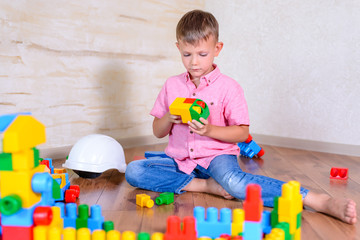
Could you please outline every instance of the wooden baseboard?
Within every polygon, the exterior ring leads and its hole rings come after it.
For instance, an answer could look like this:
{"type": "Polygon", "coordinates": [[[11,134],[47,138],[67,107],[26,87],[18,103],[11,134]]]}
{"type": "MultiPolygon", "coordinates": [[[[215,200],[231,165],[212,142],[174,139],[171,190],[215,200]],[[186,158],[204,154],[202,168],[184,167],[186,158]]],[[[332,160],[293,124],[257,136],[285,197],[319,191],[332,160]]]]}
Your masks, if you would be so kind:
{"type": "MultiPolygon", "coordinates": [[[[163,138],[159,139],[153,136],[143,136],[139,137],[127,138],[121,139],[117,139],[117,140],[121,145],[124,149],[139,146],[158,144],[163,143],[167,143],[168,141],[168,137],[163,138]]],[[[72,146],[62,146],[64,147],[44,148],[39,147],[40,153],[40,157],[42,158],[63,159],[67,157],[71,150],[72,146]]]]}
{"type": "Polygon", "coordinates": [[[263,135],[259,134],[252,134],[254,141],[261,145],[262,144],[282,147],[298,149],[305,150],[323,152],[345,155],[354,156],[360,157],[360,146],[358,145],[341,144],[335,143],[316,141],[299,139],[283,137],[263,135]]]}

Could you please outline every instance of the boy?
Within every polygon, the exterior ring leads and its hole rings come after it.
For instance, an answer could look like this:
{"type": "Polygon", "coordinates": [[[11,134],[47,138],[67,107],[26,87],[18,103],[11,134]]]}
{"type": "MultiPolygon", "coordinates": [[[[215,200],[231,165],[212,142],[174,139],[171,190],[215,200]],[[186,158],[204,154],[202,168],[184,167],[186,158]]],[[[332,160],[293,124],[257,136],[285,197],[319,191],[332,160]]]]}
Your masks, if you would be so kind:
{"type": "MultiPolygon", "coordinates": [[[[177,41],[176,45],[179,50],[186,73],[169,78],[166,82],[158,96],[151,113],[154,117],[153,126],[154,135],[159,138],[169,135],[169,142],[165,152],[167,156],[136,161],[131,162],[128,166],[125,175],[128,182],[133,186],[159,192],[170,192],[181,193],[185,191],[205,192],[222,196],[228,199],[235,198],[244,199],[246,185],[250,183],[259,184],[262,188],[262,196],[265,206],[273,207],[273,197],[281,195],[281,187],[284,182],[267,177],[243,172],[238,165],[237,158],[239,151],[236,143],[247,140],[249,132],[249,122],[247,106],[241,86],[234,80],[222,74],[217,66],[213,62],[222,49],[223,43],[218,41],[218,23],[212,14],[198,10],[194,10],[187,13],[181,18],[177,26],[176,33],[177,41]],[[210,110],[210,117],[206,120],[200,117],[200,122],[195,120],[182,125],[181,117],[169,114],[169,106],[177,97],[196,97],[206,102],[210,110]]],[[[338,218],[347,223],[352,224],[356,223],[356,203],[349,199],[334,199],[325,194],[317,194],[301,187],[304,205],[338,218]]]]}

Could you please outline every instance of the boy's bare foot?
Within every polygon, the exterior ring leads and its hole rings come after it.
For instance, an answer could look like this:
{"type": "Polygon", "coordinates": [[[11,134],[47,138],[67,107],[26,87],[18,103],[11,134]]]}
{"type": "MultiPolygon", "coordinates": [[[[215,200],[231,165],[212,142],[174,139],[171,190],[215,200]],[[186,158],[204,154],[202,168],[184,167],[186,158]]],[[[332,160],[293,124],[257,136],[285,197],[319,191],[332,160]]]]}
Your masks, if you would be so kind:
{"type": "Polygon", "coordinates": [[[203,179],[195,178],[187,185],[182,189],[186,191],[201,192],[205,192],[224,197],[226,199],[231,199],[235,198],[228,193],[227,193],[225,189],[212,178],[207,179],[203,179]]]}
{"type": "Polygon", "coordinates": [[[305,206],[309,207],[315,210],[329,215],[337,218],[348,224],[355,224],[357,220],[356,209],[356,204],[353,200],[349,199],[341,198],[333,198],[326,194],[321,194],[309,192],[305,198],[303,202],[305,206]]]}

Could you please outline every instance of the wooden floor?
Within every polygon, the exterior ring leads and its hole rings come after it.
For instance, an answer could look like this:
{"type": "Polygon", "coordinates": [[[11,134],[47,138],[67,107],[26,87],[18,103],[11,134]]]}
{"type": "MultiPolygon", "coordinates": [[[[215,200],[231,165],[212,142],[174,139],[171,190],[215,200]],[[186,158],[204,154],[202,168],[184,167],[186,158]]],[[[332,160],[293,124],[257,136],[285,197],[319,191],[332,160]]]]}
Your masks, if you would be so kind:
{"type": "MultiPolygon", "coordinates": [[[[138,207],[135,203],[136,194],[145,193],[155,199],[159,193],[133,188],[126,181],[123,173],[113,170],[109,170],[96,179],[86,179],[80,178],[73,172],[69,171],[71,183],[80,185],[81,191],[79,203],[91,205],[98,204],[102,206],[102,210],[105,220],[110,220],[114,222],[116,230],[122,231],[129,230],[136,233],[147,232],[151,234],[155,232],[165,232],[167,216],[176,215],[182,218],[186,216],[192,216],[193,208],[197,206],[222,208],[227,207],[231,209],[242,208],[242,200],[226,200],[220,197],[201,193],[192,193],[188,192],[180,195],[176,195],[174,204],[169,205],[155,206],[150,209],[138,207]]],[[[240,158],[239,163],[243,170],[256,174],[264,175],[286,181],[295,180],[300,182],[305,187],[313,191],[325,192],[335,197],[346,197],[351,198],[360,205],[360,157],[354,157],[284,148],[269,146],[262,146],[266,152],[262,159],[254,159],[240,158]],[[349,180],[329,180],[329,174],[331,167],[349,167],[349,180]]],[[[302,216],[302,239],[308,240],[323,239],[329,240],[360,239],[360,217],[355,225],[349,225],[328,216],[308,210],[304,210],[302,216]]],[[[125,153],[127,162],[131,161],[134,156],[143,156],[145,151],[161,151],[165,148],[164,144],[125,149],[125,153]]],[[[63,160],[55,161],[54,165],[60,167],[63,160]]],[[[360,206],[356,215],[360,216],[360,206]]]]}

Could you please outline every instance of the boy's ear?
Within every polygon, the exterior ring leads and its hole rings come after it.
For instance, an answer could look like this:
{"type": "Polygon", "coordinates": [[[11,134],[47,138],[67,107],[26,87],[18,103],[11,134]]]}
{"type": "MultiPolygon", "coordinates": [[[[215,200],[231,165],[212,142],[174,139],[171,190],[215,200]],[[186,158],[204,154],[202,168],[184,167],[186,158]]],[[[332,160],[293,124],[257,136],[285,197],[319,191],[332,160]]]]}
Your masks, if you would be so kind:
{"type": "Polygon", "coordinates": [[[217,57],[222,49],[223,47],[223,42],[217,42],[215,46],[215,56],[217,57]]]}
{"type": "Polygon", "coordinates": [[[175,43],[178,49],[180,50],[179,45],[179,43],[177,42],[175,43]]]}

